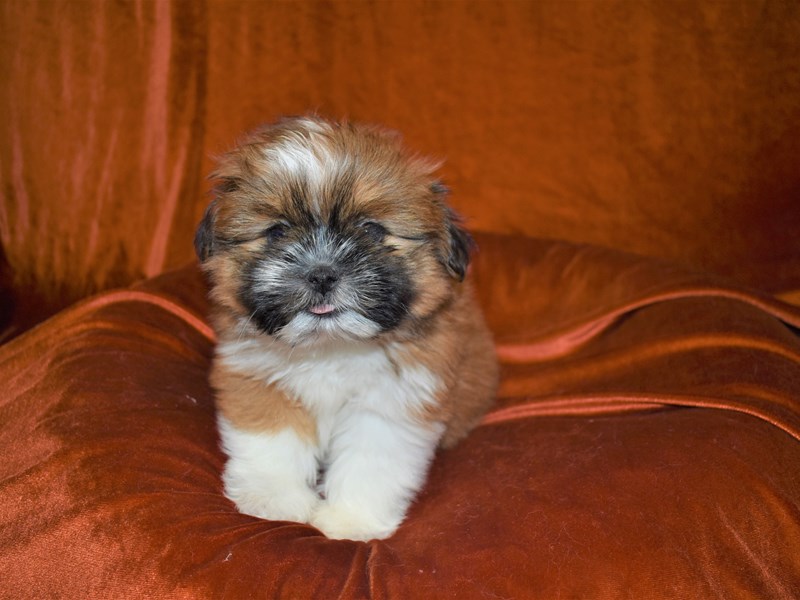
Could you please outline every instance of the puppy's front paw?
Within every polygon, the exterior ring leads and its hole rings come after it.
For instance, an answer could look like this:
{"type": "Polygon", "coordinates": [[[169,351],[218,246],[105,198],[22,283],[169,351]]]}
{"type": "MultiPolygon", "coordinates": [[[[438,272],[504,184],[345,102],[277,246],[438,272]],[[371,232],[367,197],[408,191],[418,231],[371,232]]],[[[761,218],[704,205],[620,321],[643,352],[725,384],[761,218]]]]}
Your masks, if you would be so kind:
{"type": "Polygon", "coordinates": [[[366,541],[374,539],[385,539],[391,536],[396,530],[400,522],[400,518],[391,520],[381,519],[364,511],[356,511],[346,507],[321,501],[311,519],[310,523],[331,539],[344,539],[366,541]]]}
{"type": "Polygon", "coordinates": [[[225,495],[235,503],[238,510],[245,514],[269,520],[308,523],[314,511],[320,500],[316,493],[306,486],[293,485],[272,486],[270,489],[253,487],[232,486],[226,485],[225,495]]]}

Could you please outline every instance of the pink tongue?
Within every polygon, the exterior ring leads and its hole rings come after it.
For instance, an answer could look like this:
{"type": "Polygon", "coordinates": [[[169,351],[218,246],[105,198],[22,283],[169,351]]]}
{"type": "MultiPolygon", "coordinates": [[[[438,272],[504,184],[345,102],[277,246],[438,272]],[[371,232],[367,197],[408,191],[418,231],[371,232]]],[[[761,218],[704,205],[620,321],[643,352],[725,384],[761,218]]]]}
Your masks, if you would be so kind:
{"type": "Polygon", "coordinates": [[[330,313],[334,311],[335,307],[329,304],[323,304],[314,306],[309,309],[311,313],[318,315],[322,315],[330,313]]]}

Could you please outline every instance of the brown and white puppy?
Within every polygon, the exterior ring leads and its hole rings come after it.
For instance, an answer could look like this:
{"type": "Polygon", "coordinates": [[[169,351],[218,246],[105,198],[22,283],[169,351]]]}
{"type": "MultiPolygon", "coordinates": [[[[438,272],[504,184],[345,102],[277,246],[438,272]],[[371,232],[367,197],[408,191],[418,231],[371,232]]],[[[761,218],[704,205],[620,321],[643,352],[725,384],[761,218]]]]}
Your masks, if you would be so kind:
{"type": "Polygon", "coordinates": [[[307,117],[287,119],[257,130],[219,160],[213,199],[196,234],[195,246],[212,286],[213,319],[219,338],[210,380],[217,393],[219,431],[228,459],[224,473],[225,492],[241,512],[263,518],[311,523],[331,538],[368,539],[388,537],[395,531],[424,480],[437,445],[452,446],[476,424],[496,394],[497,370],[492,342],[465,276],[472,242],[445,203],[446,189],[433,177],[434,165],[404,151],[397,134],[366,126],[307,117]]]}

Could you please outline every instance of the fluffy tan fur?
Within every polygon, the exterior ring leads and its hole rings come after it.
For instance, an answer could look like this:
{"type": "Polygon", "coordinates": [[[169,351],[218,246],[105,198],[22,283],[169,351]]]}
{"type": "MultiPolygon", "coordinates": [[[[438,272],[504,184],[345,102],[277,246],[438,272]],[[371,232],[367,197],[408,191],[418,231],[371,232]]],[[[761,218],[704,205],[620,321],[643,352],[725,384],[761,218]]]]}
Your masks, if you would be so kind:
{"type": "MultiPolygon", "coordinates": [[[[214,175],[219,182],[213,208],[214,232],[217,239],[241,241],[228,252],[210,257],[205,267],[212,277],[216,327],[222,336],[239,337],[252,334],[239,326],[234,316],[247,318],[235,295],[240,286],[240,269],[260,245],[258,235],[291,205],[291,192],[281,173],[276,171],[266,158],[263,149],[294,135],[312,136],[323,160],[356,155],[360,162],[352,194],[352,210],[384,224],[395,235],[386,240],[409,260],[420,293],[412,307],[413,320],[379,340],[392,361],[424,363],[445,382],[437,409],[419,417],[446,422],[448,428],[442,444],[452,445],[472,428],[493,399],[497,383],[497,370],[492,341],[472,292],[471,285],[448,276],[441,262],[451,242],[444,201],[436,191],[435,164],[407,153],[398,136],[370,126],[347,124],[329,130],[325,127],[302,132],[272,127],[256,131],[222,159],[214,175]]],[[[273,388],[222,372],[225,368],[216,363],[212,380],[217,388],[220,408],[237,425],[245,429],[262,428],[273,429],[291,425],[306,434],[314,428],[300,405],[273,388]]],[[[320,195],[321,213],[329,212],[336,198],[334,181],[330,184],[332,193],[320,195]]]]}
{"type": "MultiPolygon", "coordinates": [[[[264,232],[276,223],[301,220],[303,211],[310,210],[322,221],[379,222],[388,232],[383,242],[395,256],[401,257],[414,286],[413,300],[400,324],[367,340],[372,357],[383,352],[382,362],[399,378],[415,369],[433,376],[436,391],[433,398],[405,407],[407,417],[424,429],[443,432],[439,444],[449,448],[472,430],[495,396],[498,372],[492,340],[475,300],[471,283],[464,279],[469,251],[467,234],[460,229],[445,201],[446,190],[435,179],[436,165],[406,152],[397,136],[377,128],[305,118],[274,125],[255,132],[219,160],[215,196],[198,234],[198,252],[212,284],[213,319],[222,346],[231,347],[251,340],[249,348],[270,347],[264,333],[254,326],[240,299],[244,268],[256,260],[265,243],[264,232]],[[300,195],[295,170],[315,181],[300,195]]],[[[237,431],[272,434],[288,429],[315,445],[319,433],[314,411],[275,378],[267,380],[257,368],[250,373],[228,355],[228,360],[215,359],[211,376],[220,413],[237,431]]]]}

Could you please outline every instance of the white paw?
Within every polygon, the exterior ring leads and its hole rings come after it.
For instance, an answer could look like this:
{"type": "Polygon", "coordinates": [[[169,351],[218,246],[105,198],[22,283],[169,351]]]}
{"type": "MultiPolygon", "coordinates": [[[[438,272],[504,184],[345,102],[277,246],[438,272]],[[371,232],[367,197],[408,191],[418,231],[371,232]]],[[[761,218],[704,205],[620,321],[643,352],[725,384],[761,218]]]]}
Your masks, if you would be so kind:
{"type": "Polygon", "coordinates": [[[225,495],[236,504],[238,510],[242,513],[269,520],[308,523],[316,507],[320,501],[318,495],[305,485],[272,485],[270,489],[255,487],[244,487],[240,485],[234,489],[226,485],[225,495]]]}
{"type": "Polygon", "coordinates": [[[402,517],[395,519],[381,519],[364,511],[356,511],[343,506],[332,504],[322,501],[318,505],[316,510],[312,516],[310,523],[331,539],[343,539],[367,541],[374,539],[386,539],[394,533],[399,525],[402,517]]]}

